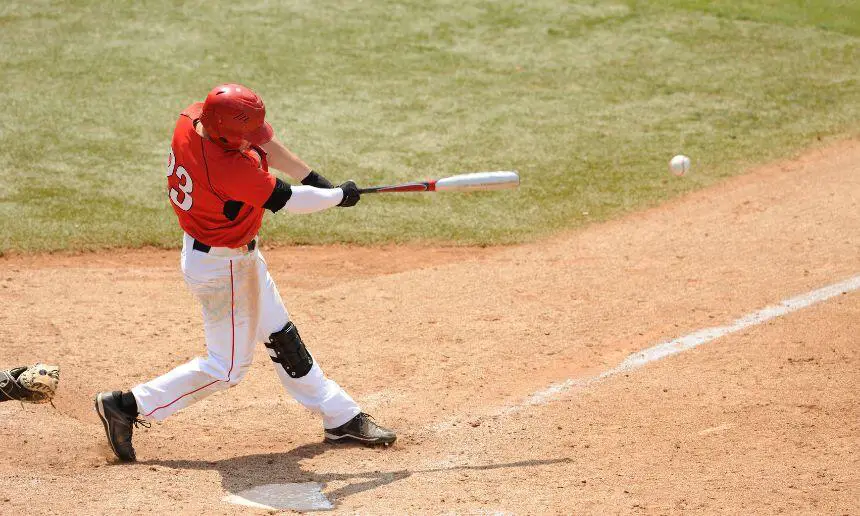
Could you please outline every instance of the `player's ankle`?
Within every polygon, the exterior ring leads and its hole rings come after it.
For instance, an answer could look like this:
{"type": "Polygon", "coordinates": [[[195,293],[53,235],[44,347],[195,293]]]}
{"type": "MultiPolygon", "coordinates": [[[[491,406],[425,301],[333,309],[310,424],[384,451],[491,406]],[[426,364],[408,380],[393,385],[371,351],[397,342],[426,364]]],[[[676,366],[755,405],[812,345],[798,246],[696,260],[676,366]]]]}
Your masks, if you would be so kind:
{"type": "Polygon", "coordinates": [[[131,417],[133,418],[138,416],[138,409],[136,401],[134,396],[131,391],[124,391],[121,396],[121,400],[120,404],[121,410],[131,417]]]}

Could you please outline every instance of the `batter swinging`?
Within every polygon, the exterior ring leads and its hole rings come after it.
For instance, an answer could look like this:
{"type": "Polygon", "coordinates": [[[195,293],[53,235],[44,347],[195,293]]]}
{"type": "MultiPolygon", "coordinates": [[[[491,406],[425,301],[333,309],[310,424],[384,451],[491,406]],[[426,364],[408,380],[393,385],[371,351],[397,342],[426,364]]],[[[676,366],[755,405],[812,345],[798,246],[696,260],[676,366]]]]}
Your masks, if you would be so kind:
{"type": "Polygon", "coordinates": [[[122,461],[136,460],[131,440],[134,427],[152,420],[159,421],[215,392],[238,384],[251,366],[255,343],[264,341],[284,388],[302,405],[322,415],[326,442],[358,441],[369,444],[392,444],[396,434],[377,425],[338,384],[327,378],[306,347],[281,298],[258,247],[257,236],[265,210],[310,213],[337,206],[352,207],[361,198],[355,183],[348,181],[335,188],[274,138],[272,126],[266,122],[263,100],[251,90],[238,84],[224,84],[213,89],[203,103],[194,103],[181,113],[175,128],[167,166],[168,195],[184,234],[180,263],[186,283],[202,305],[207,357],[195,359],[129,391],[102,392],[95,397],[95,407],[102,421],[112,450],[122,461]],[[269,165],[302,182],[302,186],[292,186],[271,175],[269,165]]]}

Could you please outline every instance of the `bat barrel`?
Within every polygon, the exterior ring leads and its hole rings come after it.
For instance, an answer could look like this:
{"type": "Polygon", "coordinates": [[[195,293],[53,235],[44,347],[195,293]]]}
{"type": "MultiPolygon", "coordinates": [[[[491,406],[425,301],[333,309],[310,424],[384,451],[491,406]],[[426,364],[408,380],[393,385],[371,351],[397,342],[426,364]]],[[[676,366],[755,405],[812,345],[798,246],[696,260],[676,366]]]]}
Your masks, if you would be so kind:
{"type": "Polygon", "coordinates": [[[519,174],[515,171],[496,171],[494,172],[482,172],[456,175],[437,180],[436,183],[436,191],[481,191],[507,189],[519,187],[519,174]]]}

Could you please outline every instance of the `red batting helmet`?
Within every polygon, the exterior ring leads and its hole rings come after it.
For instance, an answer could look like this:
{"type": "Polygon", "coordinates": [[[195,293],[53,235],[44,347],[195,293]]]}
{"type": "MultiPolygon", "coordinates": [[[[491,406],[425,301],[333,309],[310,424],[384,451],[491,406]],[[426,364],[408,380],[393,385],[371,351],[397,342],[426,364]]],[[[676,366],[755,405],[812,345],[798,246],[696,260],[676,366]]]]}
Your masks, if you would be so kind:
{"type": "Polygon", "coordinates": [[[223,84],[214,88],[208,95],[204,103],[200,120],[202,124],[212,141],[227,149],[235,149],[240,147],[244,139],[255,145],[262,145],[270,141],[273,136],[273,129],[265,120],[265,107],[261,98],[253,90],[238,84],[223,84]]]}

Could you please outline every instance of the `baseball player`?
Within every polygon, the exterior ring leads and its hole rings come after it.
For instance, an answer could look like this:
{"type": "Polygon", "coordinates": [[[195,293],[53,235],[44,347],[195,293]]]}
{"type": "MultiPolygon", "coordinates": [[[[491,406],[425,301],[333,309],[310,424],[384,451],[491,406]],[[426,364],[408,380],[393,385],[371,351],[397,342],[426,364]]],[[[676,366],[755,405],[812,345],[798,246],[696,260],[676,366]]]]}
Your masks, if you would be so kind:
{"type": "Polygon", "coordinates": [[[137,459],[132,444],[133,426],[153,420],[160,421],[211,394],[238,384],[250,368],[255,344],[263,341],[284,387],[300,404],[322,415],[325,441],[335,443],[349,441],[387,445],[396,441],[395,433],[376,424],[337,383],[327,378],[302,339],[283,302],[261,254],[257,236],[265,210],[305,214],[336,207],[352,207],[361,198],[355,183],[348,181],[335,188],[327,179],[315,172],[274,137],[272,126],[265,121],[265,104],[255,92],[239,84],[224,84],[213,89],[202,103],[194,103],[184,110],[176,123],[167,164],[168,196],[184,234],[180,263],[186,283],[202,306],[207,356],[195,358],[157,378],[126,391],[101,392],[95,397],[95,408],[102,421],[113,452],[124,462],[137,459]],[[270,165],[302,183],[294,187],[269,173],[270,165]]]}

